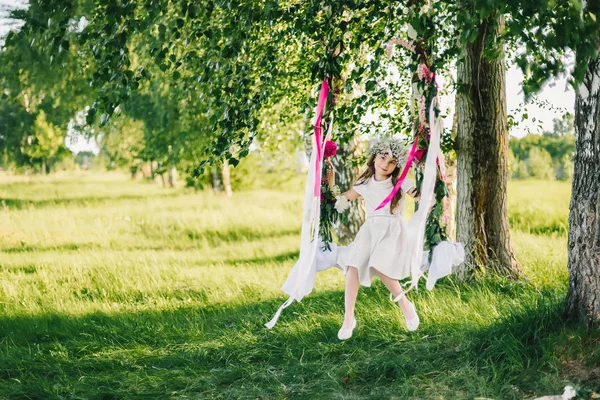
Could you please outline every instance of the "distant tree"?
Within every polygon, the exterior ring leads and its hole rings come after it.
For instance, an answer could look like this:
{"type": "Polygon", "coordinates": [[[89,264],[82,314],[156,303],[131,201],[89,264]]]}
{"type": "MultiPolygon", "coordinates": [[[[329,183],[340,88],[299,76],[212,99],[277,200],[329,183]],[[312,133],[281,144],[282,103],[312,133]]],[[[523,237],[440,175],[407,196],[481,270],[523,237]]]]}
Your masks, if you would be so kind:
{"type": "MultiPolygon", "coordinates": [[[[514,155],[517,161],[517,166],[513,172],[513,177],[517,179],[524,179],[530,175],[536,176],[541,173],[545,176],[546,172],[542,173],[538,168],[534,173],[530,169],[526,174],[520,163],[524,163],[530,164],[528,160],[533,149],[538,149],[549,155],[551,159],[549,164],[554,170],[553,175],[560,179],[569,179],[564,171],[572,168],[569,163],[573,156],[575,148],[575,137],[571,128],[572,124],[571,117],[566,116],[561,119],[554,119],[554,128],[552,132],[546,132],[542,135],[536,134],[530,134],[522,138],[511,138],[509,144],[510,148],[514,155]]],[[[535,165],[539,166],[539,158],[532,161],[535,165]]],[[[540,153],[536,153],[536,158],[540,153]]]]}
{"type": "Polygon", "coordinates": [[[573,179],[574,169],[574,163],[572,155],[564,155],[560,161],[557,168],[556,172],[556,176],[558,180],[562,180],[564,181],[573,179]]]}
{"type": "Polygon", "coordinates": [[[509,147],[508,151],[507,160],[507,164],[509,173],[509,177],[513,178],[514,177],[518,167],[519,161],[519,159],[515,157],[514,153],[510,147],[509,147]]]}
{"type": "Polygon", "coordinates": [[[518,161],[513,175],[513,178],[518,179],[527,179],[531,177],[527,163],[524,161],[518,161]]]}
{"type": "Polygon", "coordinates": [[[553,118],[553,131],[545,131],[542,136],[557,138],[562,137],[566,135],[574,135],[574,119],[572,113],[566,113],[560,118],[553,118]]]}
{"type": "Polygon", "coordinates": [[[93,152],[89,151],[81,151],[76,154],[75,159],[75,163],[82,169],[87,170],[91,168],[93,166],[96,156],[93,152]]]}
{"type": "Polygon", "coordinates": [[[530,150],[528,158],[526,162],[527,164],[529,175],[534,178],[538,179],[547,180],[555,178],[555,173],[552,164],[552,159],[549,153],[543,149],[535,147],[530,150]]]}
{"type": "Polygon", "coordinates": [[[51,160],[48,166],[52,172],[59,171],[72,171],[76,169],[75,156],[72,151],[67,148],[63,145],[61,145],[57,152],[51,160]]]}
{"type": "Polygon", "coordinates": [[[22,145],[23,153],[34,159],[39,159],[41,164],[41,172],[44,174],[48,173],[48,161],[56,155],[64,141],[65,133],[58,127],[47,121],[45,111],[40,111],[35,121],[32,134],[24,137],[22,145]]]}
{"type": "Polygon", "coordinates": [[[106,167],[110,169],[121,168],[130,169],[133,173],[142,162],[143,153],[145,149],[144,134],[144,123],[125,116],[121,116],[113,119],[100,129],[99,138],[101,151],[107,163],[106,167]]]}

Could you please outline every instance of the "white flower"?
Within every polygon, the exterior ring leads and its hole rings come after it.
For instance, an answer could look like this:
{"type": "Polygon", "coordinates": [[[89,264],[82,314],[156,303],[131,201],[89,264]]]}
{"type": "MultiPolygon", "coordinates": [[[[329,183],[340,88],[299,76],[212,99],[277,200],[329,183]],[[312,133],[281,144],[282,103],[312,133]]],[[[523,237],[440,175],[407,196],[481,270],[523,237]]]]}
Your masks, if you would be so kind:
{"type": "Polygon", "coordinates": [[[576,390],[571,386],[569,385],[565,387],[563,395],[561,396],[563,400],[569,400],[575,397],[577,394],[576,390]]]}
{"type": "Polygon", "coordinates": [[[419,12],[420,15],[426,14],[429,10],[430,6],[428,3],[425,3],[421,8],[419,12]]]}
{"type": "Polygon", "coordinates": [[[344,196],[340,195],[336,196],[336,202],[334,206],[337,212],[340,213],[344,212],[346,210],[350,207],[350,203],[348,199],[344,196]]]}
{"type": "Polygon", "coordinates": [[[340,195],[341,193],[341,191],[338,185],[334,185],[332,189],[332,194],[336,197],[340,195]]]}
{"type": "Polygon", "coordinates": [[[410,24],[409,23],[407,29],[407,33],[408,37],[412,40],[415,40],[417,36],[417,33],[413,26],[410,24]]]}

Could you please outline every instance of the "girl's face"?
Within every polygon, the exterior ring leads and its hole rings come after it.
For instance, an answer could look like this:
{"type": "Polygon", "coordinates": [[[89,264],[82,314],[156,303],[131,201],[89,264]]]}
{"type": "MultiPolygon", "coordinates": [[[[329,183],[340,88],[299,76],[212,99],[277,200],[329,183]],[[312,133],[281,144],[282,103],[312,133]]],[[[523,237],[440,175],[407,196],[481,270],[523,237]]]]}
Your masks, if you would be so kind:
{"type": "Polygon", "coordinates": [[[375,179],[380,180],[387,179],[394,171],[398,165],[398,160],[397,158],[385,153],[381,153],[376,156],[374,161],[375,171],[375,179]]]}

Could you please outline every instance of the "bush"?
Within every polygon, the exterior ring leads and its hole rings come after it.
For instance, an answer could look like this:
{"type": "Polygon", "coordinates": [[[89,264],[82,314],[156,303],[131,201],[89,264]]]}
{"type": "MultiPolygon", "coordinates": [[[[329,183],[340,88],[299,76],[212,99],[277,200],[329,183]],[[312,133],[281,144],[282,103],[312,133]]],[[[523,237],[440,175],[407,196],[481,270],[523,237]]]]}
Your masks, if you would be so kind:
{"type": "Polygon", "coordinates": [[[514,170],[513,177],[513,178],[518,179],[526,179],[530,177],[529,169],[527,163],[524,161],[518,161],[514,170]]]}
{"type": "Polygon", "coordinates": [[[555,178],[555,172],[552,166],[553,165],[551,156],[547,151],[539,148],[534,147],[530,149],[528,158],[526,162],[527,164],[529,175],[534,178],[538,179],[547,180],[555,178]]]}
{"type": "Polygon", "coordinates": [[[268,189],[280,189],[287,184],[295,181],[306,176],[305,172],[299,172],[296,167],[297,161],[293,157],[286,155],[279,159],[270,158],[258,152],[252,152],[245,158],[240,163],[237,167],[231,169],[231,184],[233,190],[268,189]]]}

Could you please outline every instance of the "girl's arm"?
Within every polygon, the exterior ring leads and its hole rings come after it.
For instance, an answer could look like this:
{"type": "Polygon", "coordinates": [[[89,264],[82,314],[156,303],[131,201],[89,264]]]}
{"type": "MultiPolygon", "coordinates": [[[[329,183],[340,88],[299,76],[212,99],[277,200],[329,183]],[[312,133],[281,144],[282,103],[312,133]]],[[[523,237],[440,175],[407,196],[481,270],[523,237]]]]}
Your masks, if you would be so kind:
{"type": "Polygon", "coordinates": [[[412,197],[417,201],[420,199],[420,195],[417,194],[417,192],[416,187],[413,187],[407,191],[406,190],[406,194],[407,194],[412,197]]]}
{"type": "Polygon", "coordinates": [[[346,192],[342,193],[341,195],[346,197],[348,200],[352,201],[357,199],[360,195],[355,189],[351,188],[346,192]]]}
{"type": "MultiPolygon", "coordinates": [[[[327,170],[327,181],[331,190],[333,188],[335,184],[335,172],[329,160],[325,161],[332,167],[327,170]]],[[[352,201],[357,199],[360,195],[357,191],[352,188],[351,188],[346,192],[343,193],[339,196],[345,196],[348,200],[352,201]]]]}

